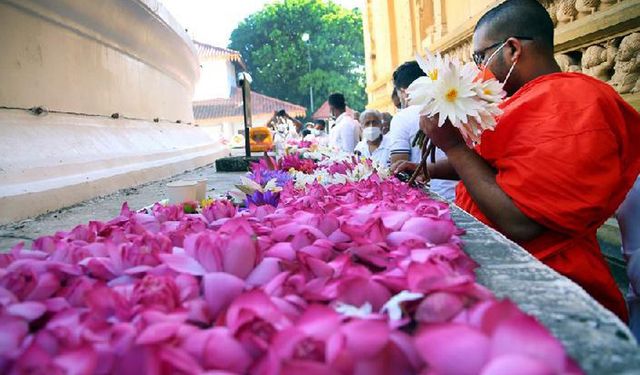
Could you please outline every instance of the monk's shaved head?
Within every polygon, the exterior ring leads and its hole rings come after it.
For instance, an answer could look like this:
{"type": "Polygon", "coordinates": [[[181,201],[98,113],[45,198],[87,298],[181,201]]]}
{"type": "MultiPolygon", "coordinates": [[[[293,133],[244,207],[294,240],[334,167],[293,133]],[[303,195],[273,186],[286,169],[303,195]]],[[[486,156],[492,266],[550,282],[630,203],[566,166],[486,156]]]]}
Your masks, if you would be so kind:
{"type": "Polygon", "coordinates": [[[546,52],[553,52],[553,41],[554,27],[551,19],[545,8],[537,0],[508,0],[489,11],[483,15],[476,25],[475,31],[483,29],[483,34],[492,37],[497,41],[512,37],[528,37],[533,38],[535,44],[546,52]]]}

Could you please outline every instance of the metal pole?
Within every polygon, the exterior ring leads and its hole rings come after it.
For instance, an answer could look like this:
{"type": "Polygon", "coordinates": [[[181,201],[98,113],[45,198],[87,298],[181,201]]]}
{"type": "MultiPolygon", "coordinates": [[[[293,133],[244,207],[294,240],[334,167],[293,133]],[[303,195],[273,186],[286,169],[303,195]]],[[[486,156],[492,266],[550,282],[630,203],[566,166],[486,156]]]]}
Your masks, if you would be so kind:
{"type": "MultiPolygon", "coordinates": [[[[310,85],[310,111],[312,115],[314,111],[313,92],[313,88],[311,84],[310,85]]],[[[311,62],[310,47],[308,43],[307,44],[308,64],[309,74],[311,74],[311,62]]]]}
{"type": "Polygon", "coordinates": [[[249,81],[244,77],[241,82],[242,84],[243,111],[244,121],[245,150],[245,158],[251,158],[250,141],[250,133],[249,129],[251,126],[251,118],[250,85],[249,81]]]}

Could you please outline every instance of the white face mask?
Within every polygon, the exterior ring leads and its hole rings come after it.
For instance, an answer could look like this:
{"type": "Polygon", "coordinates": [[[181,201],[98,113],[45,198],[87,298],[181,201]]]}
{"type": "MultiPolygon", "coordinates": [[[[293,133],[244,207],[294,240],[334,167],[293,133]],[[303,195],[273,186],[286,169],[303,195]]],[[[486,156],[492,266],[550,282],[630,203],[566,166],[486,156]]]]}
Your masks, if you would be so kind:
{"type": "Polygon", "coordinates": [[[381,135],[382,133],[380,128],[378,127],[371,126],[363,129],[362,135],[364,139],[370,142],[377,140],[381,135]]]}
{"type": "Polygon", "coordinates": [[[315,129],[315,128],[311,130],[311,133],[316,136],[317,136],[321,135],[322,131],[318,129],[315,129]]]}
{"type": "MultiPolygon", "coordinates": [[[[499,51],[503,49],[507,42],[504,42],[502,45],[491,54],[484,65],[484,69],[488,69],[490,72],[489,65],[494,56],[496,56],[499,51]]],[[[501,82],[503,88],[511,75],[518,61],[516,60],[512,65],[509,70],[503,82],[501,82]]],[[[495,77],[492,72],[491,76],[495,77]]]]}

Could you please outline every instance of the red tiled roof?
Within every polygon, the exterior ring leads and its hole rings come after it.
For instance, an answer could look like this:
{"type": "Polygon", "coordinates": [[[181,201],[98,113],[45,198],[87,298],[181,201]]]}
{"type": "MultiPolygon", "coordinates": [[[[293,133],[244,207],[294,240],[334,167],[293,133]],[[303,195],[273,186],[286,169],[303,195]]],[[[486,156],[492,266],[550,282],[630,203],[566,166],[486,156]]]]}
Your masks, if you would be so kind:
{"type": "MultiPolygon", "coordinates": [[[[317,110],[312,116],[312,119],[316,120],[317,119],[326,119],[330,117],[331,116],[330,109],[328,101],[325,101],[317,110]]],[[[347,106],[346,108],[346,112],[352,114],[353,114],[354,110],[347,106]]]]}
{"type": "MultiPolygon", "coordinates": [[[[194,116],[196,120],[235,117],[243,117],[242,96],[241,88],[233,87],[229,99],[220,98],[193,102],[193,106],[194,116]]],[[[292,117],[305,117],[307,108],[251,91],[251,103],[252,115],[257,116],[267,114],[271,115],[274,112],[283,109],[292,117]]]]}
{"type": "Polygon", "coordinates": [[[197,52],[200,59],[201,60],[205,58],[222,59],[231,61],[239,64],[246,69],[240,53],[237,51],[220,47],[210,45],[193,40],[193,42],[196,47],[197,52]]]}

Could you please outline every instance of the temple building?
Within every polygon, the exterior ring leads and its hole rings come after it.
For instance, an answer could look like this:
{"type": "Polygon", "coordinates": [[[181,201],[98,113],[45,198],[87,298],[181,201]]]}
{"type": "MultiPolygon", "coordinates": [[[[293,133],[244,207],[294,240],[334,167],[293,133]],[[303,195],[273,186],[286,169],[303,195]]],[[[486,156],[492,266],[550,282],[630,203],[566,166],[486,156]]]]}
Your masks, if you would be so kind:
{"type": "MultiPolygon", "coordinates": [[[[368,107],[394,112],[394,108],[390,98],[393,87],[391,77],[395,68],[404,62],[413,59],[416,52],[424,53],[425,49],[455,56],[465,61],[471,60],[472,36],[474,27],[479,18],[489,9],[503,1],[492,0],[365,0],[363,19],[364,25],[368,107]]],[[[555,35],[556,58],[563,71],[579,71],[610,83],[635,109],[640,109],[640,2],[632,0],[539,0],[549,12],[556,26],[555,35]]]]}
{"type": "MultiPolygon", "coordinates": [[[[242,92],[237,83],[237,73],[247,69],[239,52],[194,41],[201,67],[200,79],[195,88],[193,105],[194,117],[199,126],[215,139],[219,139],[226,143],[236,134],[243,131],[244,125],[242,92]]],[[[251,91],[251,102],[252,124],[256,126],[265,126],[275,112],[283,109],[293,117],[305,117],[306,109],[301,106],[251,91]]]]}

